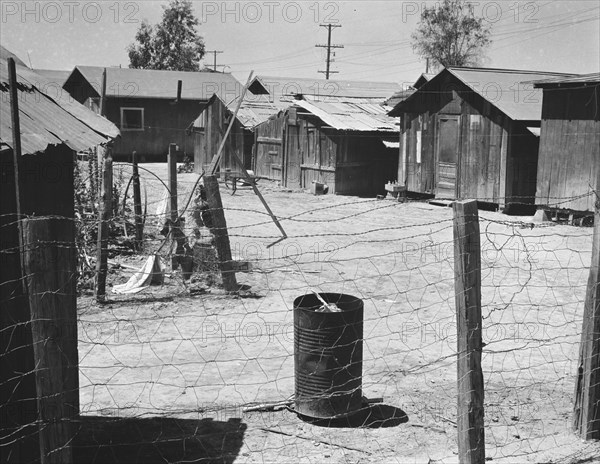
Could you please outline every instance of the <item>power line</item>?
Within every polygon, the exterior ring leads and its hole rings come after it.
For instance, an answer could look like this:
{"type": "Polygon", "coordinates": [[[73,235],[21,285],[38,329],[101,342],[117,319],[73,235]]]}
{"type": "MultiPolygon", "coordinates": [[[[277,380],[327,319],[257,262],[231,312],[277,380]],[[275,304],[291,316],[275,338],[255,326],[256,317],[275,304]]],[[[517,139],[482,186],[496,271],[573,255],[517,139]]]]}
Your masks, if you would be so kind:
{"type": "Polygon", "coordinates": [[[319,73],[325,73],[326,79],[328,80],[330,74],[334,73],[338,73],[338,71],[330,71],[331,53],[331,49],[340,48],[344,48],[344,45],[331,45],[331,36],[332,28],[337,27],[342,27],[338,24],[328,24],[322,24],[319,26],[328,28],[328,41],[327,45],[318,44],[314,46],[316,47],[327,48],[326,69],[325,71],[318,70],[319,73]]]}

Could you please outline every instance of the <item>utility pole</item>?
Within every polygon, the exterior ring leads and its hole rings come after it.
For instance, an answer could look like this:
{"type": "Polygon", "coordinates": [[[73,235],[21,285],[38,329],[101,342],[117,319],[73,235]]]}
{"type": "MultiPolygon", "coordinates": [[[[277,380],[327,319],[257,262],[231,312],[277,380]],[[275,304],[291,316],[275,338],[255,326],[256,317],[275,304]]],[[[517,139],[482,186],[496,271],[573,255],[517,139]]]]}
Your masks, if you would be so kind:
{"type": "Polygon", "coordinates": [[[338,73],[338,71],[330,71],[331,53],[331,49],[340,48],[344,48],[344,45],[332,45],[331,40],[332,28],[337,27],[342,27],[338,24],[321,24],[320,27],[324,27],[328,28],[328,41],[327,45],[318,44],[314,47],[327,48],[326,70],[324,71],[319,70],[318,73],[324,73],[328,81],[329,75],[334,73],[338,73]]]}
{"type": "Polygon", "coordinates": [[[206,53],[213,53],[213,70],[216,71],[217,69],[217,54],[220,54],[224,52],[222,51],[217,50],[214,50],[210,51],[206,51],[206,53]]]}

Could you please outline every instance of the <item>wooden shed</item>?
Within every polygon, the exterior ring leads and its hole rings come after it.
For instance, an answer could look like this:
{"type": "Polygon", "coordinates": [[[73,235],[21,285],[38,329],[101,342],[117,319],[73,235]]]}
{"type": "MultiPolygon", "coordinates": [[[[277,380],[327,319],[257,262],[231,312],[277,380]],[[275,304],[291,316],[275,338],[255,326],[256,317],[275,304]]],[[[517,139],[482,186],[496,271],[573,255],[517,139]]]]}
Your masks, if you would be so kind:
{"type": "Polygon", "coordinates": [[[537,175],[536,204],[544,208],[578,211],[594,211],[595,196],[592,191],[599,187],[595,185],[600,164],[600,72],[567,78],[556,78],[535,82],[535,87],[543,90],[542,116],[539,155],[537,175]]]}
{"type": "Polygon", "coordinates": [[[400,85],[393,83],[331,80],[285,79],[259,76],[249,88],[253,93],[269,95],[272,102],[286,107],[255,128],[254,170],[257,175],[279,181],[287,187],[309,189],[314,181],[327,184],[331,193],[372,196],[386,192],[384,188],[390,169],[395,173],[397,161],[394,151],[398,148],[398,120],[386,115],[390,108],[383,104],[385,100],[402,89],[400,85]]]}
{"type": "Polygon", "coordinates": [[[402,122],[400,150],[397,179],[410,191],[450,200],[471,198],[505,207],[512,205],[533,205],[535,197],[539,138],[541,115],[541,91],[533,88],[532,80],[568,76],[564,74],[530,71],[477,68],[446,68],[422,85],[408,98],[395,106],[390,115],[401,116],[402,122]]]}
{"type": "MultiPolygon", "coordinates": [[[[220,163],[220,169],[229,169],[234,172],[239,171],[239,167],[235,163],[231,153],[235,152],[247,170],[253,169],[253,153],[255,138],[254,131],[256,126],[279,111],[277,107],[263,99],[261,96],[247,95],[240,107],[224,147],[220,163]]],[[[199,173],[211,163],[213,157],[217,152],[237,106],[239,96],[227,102],[216,93],[206,104],[202,105],[200,114],[189,127],[189,133],[193,136],[194,166],[195,171],[199,173]]]]}
{"type": "MultiPolygon", "coordinates": [[[[240,93],[240,84],[230,73],[168,71],[121,68],[106,68],[107,74],[106,96],[107,98],[106,117],[121,129],[121,137],[114,145],[113,155],[115,159],[129,159],[134,150],[143,161],[161,161],[166,159],[169,144],[176,143],[179,147],[179,151],[191,156],[194,150],[193,139],[186,134],[186,129],[192,120],[198,116],[201,104],[205,103],[216,93],[222,96],[225,100],[233,98],[240,93]],[[178,81],[182,82],[181,96],[177,99],[178,81]]],[[[77,66],[72,72],[63,87],[79,102],[98,112],[101,93],[102,75],[104,68],[91,66],[77,66]]]]}
{"type": "MultiPolygon", "coordinates": [[[[67,368],[51,373],[63,379],[61,385],[69,387],[62,398],[67,398],[60,406],[65,418],[72,418],[79,413],[78,369],[75,300],[75,254],[67,249],[75,244],[73,175],[76,151],[85,150],[109,142],[119,131],[112,124],[73,101],[54,99],[40,90],[36,84],[44,79],[25,67],[17,66],[17,85],[20,122],[21,157],[15,157],[12,129],[10,87],[7,62],[0,59],[0,94],[3,103],[0,107],[0,340],[0,410],[2,421],[0,436],[0,462],[40,462],[40,448],[38,440],[38,423],[46,425],[48,415],[59,413],[46,408],[47,404],[37,400],[39,385],[53,385],[57,378],[49,376],[46,382],[36,381],[36,375],[43,371],[35,363],[30,300],[23,284],[28,275],[23,266],[20,231],[18,225],[23,218],[37,217],[66,218],[60,236],[65,248],[62,256],[74,258],[63,261],[66,269],[58,266],[56,262],[39,262],[40,272],[51,272],[70,282],[61,289],[63,298],[72,298],[72,305],[60,309],[64,312],[60,321],[54,320],[61,331],[57,338],[69,338],[69,349],[60,354],[66,360],[67,368]]],[[[49,344],[48,357],[56,353],[56,345],[49,344]]]]}
{"type": "Polygon", "coordinates": [[[299,96],[292,107],[256,127],[256,153],[255,172],[259,175],[278,180],[287,187],[309,189],[313,182],[326,183],[331,193],[347,195],[372,196],[385,193],[385,183],[391,179],[389,173],[397,171],[397,151],[399,146],[398,121],[386,115],[390,108],[382,105],[378,99],[347,97],[329,97],[323,102],[319,97],[299,96]]]}

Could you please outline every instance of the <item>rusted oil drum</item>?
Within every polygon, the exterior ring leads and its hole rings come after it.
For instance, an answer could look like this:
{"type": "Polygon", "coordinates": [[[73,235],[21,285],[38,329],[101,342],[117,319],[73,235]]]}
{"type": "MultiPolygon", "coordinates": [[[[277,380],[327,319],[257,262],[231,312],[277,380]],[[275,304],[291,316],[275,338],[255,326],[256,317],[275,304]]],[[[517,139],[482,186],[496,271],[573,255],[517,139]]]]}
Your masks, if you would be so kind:
{"type": "Polygon", "coordinates": [[[360,411],[362,404],[362,374],[363,300],[350,295],[335,293],[319,293],[327,303],[335,303],[342,312],[322,312],[316,311],[323,305],[314,294],[303,295],[294,300],[294,350],[295,372],[295,408],[298,413],[309,418],[326,419],[345,417],[360,411]]]}

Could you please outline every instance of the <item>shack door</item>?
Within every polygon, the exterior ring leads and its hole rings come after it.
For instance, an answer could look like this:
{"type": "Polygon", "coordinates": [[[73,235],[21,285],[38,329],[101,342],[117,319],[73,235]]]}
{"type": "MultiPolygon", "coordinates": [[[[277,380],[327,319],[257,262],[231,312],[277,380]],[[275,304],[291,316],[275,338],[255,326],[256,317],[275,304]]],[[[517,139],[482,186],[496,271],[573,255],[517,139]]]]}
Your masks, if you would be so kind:
{"type": "Polygon", "coordinates": [[[454,116],[440,115],[438,118],[438,134],[437,147],[436,192],[436,197],[441,198],[456,199],[458,194],[456,187],[457,168],[457,164],[459,148],[459,116],[454,116]]]}

